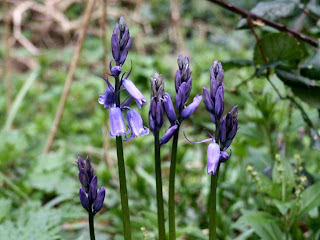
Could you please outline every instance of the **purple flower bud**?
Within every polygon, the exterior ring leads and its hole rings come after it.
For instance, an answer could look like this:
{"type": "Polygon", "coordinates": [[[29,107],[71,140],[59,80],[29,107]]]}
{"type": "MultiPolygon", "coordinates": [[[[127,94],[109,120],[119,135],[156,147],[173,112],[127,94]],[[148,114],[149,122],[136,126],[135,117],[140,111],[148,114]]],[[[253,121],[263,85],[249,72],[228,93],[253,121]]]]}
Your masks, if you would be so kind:
{"type": "Polygon", "coordinates": [[[97,178],[95,175],[91,181],[90,186],[90,187],[88,195],[90,201],[93,202],[94,202],[97,196],[97,191],[98,185],[97,178]]]}
{"type": "Polygon", "coordinates": [[[225,143],[226,139],[226,121],[224,117],[220,122],[220,141],[221,143],[225,143]]]}
{"type": "Polygon", "coordinates": [[[231,145],[232,141],[236,134],[238,129],[238,125],[237,110],[238,106],[236,106],[221,120],[220,133],[220,141],[222,146],[224,150],[228,148],[231,145]]]}
{"type": "Polygon", "coordinates": [[[218,119],[220,119],[223,113],[224,109],[224,90],[223,86],[219,86],[219,87],[216,93],[215,102],[215,115],[216,115],[218,119]]]}
{"type": "Polygon", "coordinates": [[[151,110],[149,112],[149,125],[150,129],[154,134],[157,129],[156,128],[155,122],[155,119],[152,115],[151,110]]]}
{"type": "Polygon", "coordinates": [[[122,16],[121,16],[119,21],[119,25],[120,31],[122,31],[123,32],[126,28],[126,24],[127,26],[126,22],[122,16]]]}
{"type": "Polygon", "coordinates": [[[85,169],[83,168],[82,167],[79,171],[78,175],[79,179],[79,180],[81,184],[84,189],[84,191],[88,193],[89,191],[89,178],[87,173],[85,169]]]}
{"type": "Polygon", "coordinates": [[[122,70],[121,66],[115,66],[111,68],[111,72],[112,76],[119,76],[122,70]]]}
{"type": "Polygon", "coordinates": [[[101,104],[105,106],[103,107],[107,109],[110,108],[114,105],[115,97],[114,91],[113,87],[108,87],[106,90],[105,94],[104,95],[100,95],[98,101],[101,104]]]}
{"type": "Polygon", "coordinates": [[[191,77],[187,80],[186,85],[186,94],[185,99],[188,99],[191,91],[192,83],[192,78],[191,77]]]}
{"type": "Polygon", "coordinates": [[[84,208],[88,211],[89,211],[89,204],[88,199],[86,195],[86,194],[82,188],[80,188],[79,192],[79,196],[81,204],[83,207],[84,208]]]}
{"type": "Polygon", "coordinates": [[[97,195],[96,199],[93,204],[92,206],[93,208],[93,215],[94,215],[102,209],[100,208],[102,208],[105,196],[105,188],[103,187],[101,187],[97,195]]]}
{"type": "Polygon", "coordinates": [[[122,65],[125,61],[127,57],[129,49],[130,49],[131,43],[131,37],[129,37],[129,39],[124,49],[121,53],[121,55],[119,63],[120,64],[122,65]]]}
{"type": "Polygon", "coordinates": [[[178,90],[181,84],[181,79],[180,70],[177,70],[175,76],[175,89],[177,93],[178,91],[178,90]]]}
{"type": "Polygon", "coordinates": [[[124,79],[122,83],[127,92],[131,95],[136,102],[137,105],[139,109],[141,109],[141,105],[146,104],[147,104],[146,98],[142,95],[142,94],[137,88],[132,81],[128,79],[124,79]]]}
{"type": "Polygon", "coordinates": [[[172,126],[173,124],[174,126],[174,124],[176,120],[176,116],[172,101],[170,95],[167,93],[165,93],[163,97],[163,100],[166,113],[169,120],[172,126]]]}
{"type": "Polygon", "coordinates": [[[126,29],[123,35],[122,36],[121,40],[120,41],[120,49],[121,51],[124,50],[130,37],[129,30],[130,29],[126,29]]]}
{"type": "Polygon", "coordinates": [[[216,173],[216,171],[219,165],[220,153],[220,148],[218,144],[216,143],[210,143],[207,150],[207,173],[210,174],[215,175],[216,173]]]}
{"type": "Polygon", "coordinates": [[[170,127],[162,137],[160,140],[160,145],[162,145],[168,142],[172,137],[175,133],[178,127],[177,125],[172,125],[174,126],[170,127]]]}
{"type": "Polygon", "coordinates": [[[194,97],[193,101],[189,106],[184,109],[183,110],[181,114],[181,121],[185,119],[190,117],[192,115],[199,105],[201,101],[202,97],[201,95],[196,95],[198,96],[194,97]]]}
{"type": "Polygon", "coordinates": [[[209,92],[206,87],[203,87],[203,91],[204,101],[205,106],[208,112],[209,111],[210,113],[214,113],[214,103],[210,96],[209,92]]]}
{"type": "Polygon", "coordinates": [[[80,168],[85,168],[85,164],[83,160],[79,155],[78,157],[78,163],[77,161],[79,171],[82,169],[80,168]]]}
{"type": "Polygon", "coordinates": [[[126,116],[128,124],[128,130],[131,130],[131,136],[125,140],[129,140],[137,136],[143,136],[149,134],[149,129],[143,126],[143,123],[141,115],[135,110],[132,109],[128,111],[126,116]]]}
{"type": "Polygon", "coordinates": [[[159,101],[158,103],[157,101],[156,112],[156,125],[158,129],[159,130],[160,130],[163,124],[163,116],[164,112],[163,107],[163,103],[159,101]]]}
{"type": "Polygon", "coordinates": [[[182,70],[183,68],[183,59],[182,54],[179,54],[177,61],[179,69],[182,70]]]}
{"type": "Polygon", "coordinates": [[[231,155],[230,156],[227,152],[221,151],[220,154],[219,162],[225,162],[229,159],[231,155]]]}
{"type": "Polygon", "coordinates": [[[89,180],[89,184],[94,176],[94,174],[90,159],[87,155],[86,160],[85,168],[88,175],[89,180]]]}
{"type": "Polygon", "coordinates": [[[126,130],[122,114],[121,109],[117,107],[112,107],[109,112],[110,126],[110,137],[115,138],[113,137],[124,135],[126,132],[126,130]]]}
{"type": "Polygon", "coordinates": [[[180,86],[178,90],[178,92],[176,96],[176,107],[178,111],[178,112],[180,115],[185,105],[186,100],[185,96],[186,98],[186,84],[184,81],[180,86]]]}
{"type": "Polygon", "coordinates": [[[119,64],[120,56],[121,52],[120,54],[120,49],[118,36],[114,33],[115,34],[112,34],[111,42],[112,48],[112,54],[114,59],[117,64],[119,64]]]}

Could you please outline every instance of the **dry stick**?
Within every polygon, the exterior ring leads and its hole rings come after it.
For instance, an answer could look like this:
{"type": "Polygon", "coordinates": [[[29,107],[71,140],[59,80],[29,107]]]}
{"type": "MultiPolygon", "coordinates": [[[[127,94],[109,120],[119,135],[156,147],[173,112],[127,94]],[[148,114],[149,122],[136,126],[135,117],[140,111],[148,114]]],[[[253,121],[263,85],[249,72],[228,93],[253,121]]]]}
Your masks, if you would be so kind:
{"type": "Polygon", "coordinates": [[[251,13],[251,12],[236,6],[230,3],[219,0],[206,0],[208,1],[219,5],[246,18],[248,18],[248,17],[252,20],[257,20],[267,25],[275,28],[282,32],[284,32],[296,38],[306,42],[307,43],[317,48],[318,44],[317,40],[314,39],[300,32],[295,31],[295,30],[290,28],[285,25],[269,20],[255,14],[251,13]]]}
{"type": "Polygon", "coordinates": [[[91,14],[94,4],[95,0],[90,0],[87,5],[85,12],[85,19],[83,25],[82,31],[78,40],[76,48],[68,73],[64,87],[63,93],[60,100],[58,109],[56,113],[54,122],[51,129],[50,133],[43,151],[43,153],[47,153],[49,152],[53,142],[60,122],[64,108],[68,95],[72,82],[73,78],[78,62],[81,50],[86,33],[91,14]]]}
{"type": "Polygon", "coordinates": [[[4,25],[3,42],[5,50],[4,51],[4,64],[3,75],[5,80],[6,90],[6,112],[8,116],[9,114],[11,109],[12,101],[12,85],[11,81],[10,60],[10,18],[8,4],[7,0],[4,0],[3,4],[4,16],[4,25]]]}

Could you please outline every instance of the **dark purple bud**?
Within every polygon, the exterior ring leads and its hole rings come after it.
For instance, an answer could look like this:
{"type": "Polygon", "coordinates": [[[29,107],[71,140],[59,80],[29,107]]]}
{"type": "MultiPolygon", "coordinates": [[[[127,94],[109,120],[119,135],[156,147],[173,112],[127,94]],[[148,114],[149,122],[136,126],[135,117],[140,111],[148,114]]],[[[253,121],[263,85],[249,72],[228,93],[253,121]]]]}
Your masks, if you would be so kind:
{"type": "Polygon", "coordinates": [[[155,118],[156,118],[157,107],[157,103],[155,99],[156,98],[152,98],[150,108],[151,113],[154,119],[155,118]]]}
{"type": "Polygon", "coordinates": [[[131,43],[131,38],[130,35],[127,43],[124,49],[121,53],[121,55],[119,63],[120,64],[122,65],[125,61],[127,57],[129,49],[130,49],[131,43]]]}
{"type": "Polygon", "coordinates": [[[111,40],[112,50],[112,54],[114,59],[117,64],[119,64],[120,56],[120,49],[118,36],[115,34],[113,34],[111,40]]]}
{"type": "Polygon", "coordinates": [[[120,30],[119,25],[117,22],[114,28],[113,33],[114,34],[117,36],[118,40],[120,39],[120,30]]]}
{"type": "Polygon", "coordinates": [[[151,97],[157,102],[161,100],[163,96],[164,86],[164,80],[161,75],[157,72],[155,72],[154,77],[152,75],[150,79],[152,92],[151,97]]]}
{"type": "Polygon", "coordinates": [[[168,142],[172,137],[175,133],[178,127],[179,126],[175,125],[171,127],[167,130],[167,131],[162,137],[160,140],[160,145],[162,145],[168,142]]]}
{"type": "Polygon", "coordinates": [[[85,163],[86,167],[86,171],[88,175],[89,180],[89,184],[94,176],[94,174],[90,159],[87,155],[86,160],[86,165],[85,163]]]}
{"type": "Polygon", "coordinates": [[[115,66],[111,68],[111,72],[112,76],[119,76],[122,70],[121,66],[115,66]]]}
{"type": "MultiPolygon", "coordinates": [[[[212,77],[212,76],[210,76],[210,94],[211,98],[212,99],[216,98],[215,97],[218,86],[217,83],[215,76],[212,77]]],[[[213,75],[213,68],[211,67],[210,71],[210,75],[211,75],[211,73],[211,71],[213,75]]]]}
{"type": "Polygon", "coordinates": [[[87,173],[85,169],[83,168],[82,167],[79,171],[78,175],[79,179],[80,182],[86,193],[87,192],[88,194],[89,190],[89,178],[87,173]]]}
{"type": "Polygon", "coordinates": [[[220,141],[222,144],[225,143],[226,139],[226,120],[224,117],[220,122],[220,141]]]}
{"type": "Polygon", "coordinates": [[[128,139],[126,136],[126,140],[129,140],[135,137],[139,136],[143,136],[149,134],[149,129],[143,126],[143,123],[141,115],[135,110],[131,109],[127,112],[126,118],[127,118],[128,125],[128,129],[131,130],[131,135],[128,139]]]}
{"type": "Polygon", "coordinates": [[[222,116],[224,109],[224,97],[223,97],[224,95],[223,90],[224,92],[223,86],[220,86],[217,91],[215,99],[215,114],[219,120],[222,116]]]}
{"type": "Polygon", "coordinates": [[[156,112],[156,125],[158,130],[160,130],[163,124],[163,116],[164,112],[163,107],[163,103],[159,101],[158,103],[157,101],[156,112]]]}
{"type": "Polygon", "coordinates": [[[124,79],[122,83],[127,92],[131,95],[136,102],[137,105],[139,109],[141,109],[141,105],[146,104],[147,104],[146,98],[142,95],[142,94],[137,88],[132,81],[128,79],[124,79]]]}
{"type": "Polygon", "coordinates": [[[77,161],[79,171],[83,168],[85,168],[85,164],[83,160],[79,155],[78,158],[78,163],[77,161]]]}
{"type": "Polygon", "coordinates": [[[178,92],[176,96],[176,107],[178,111],[178,112],[180,115],[185,105],[186,99],[185,100],[186,94],[186,84],[184,81],[180,86],[178,90],[178,92]]]}
{"type": "Polygon", "coordinates": [[[103,107],[107,109],[113,107],[115,103],[115,98],[114,89],[109,87],[106,90],[105,94],[104,95],[100,95],[98,101],[101,104],[105,106],[103,107]]]}
{"type": "Polygon", "coordinates": [[[101,187],[97,195],[96,199],[93,204],[92,206],[93,208],[93,215],[94,215],[102,209],[100,208],[102,208],[105,196],[105,188],[103,187],[101,187]]]}
{"type": "Polygon", "coordinates": [[[88,199],[86,195],[86,194],[82,188],[80,188],[79,192],[79,196],[81,204],[83,207],[84,208],[88,211],[89,211],[89,204],[88,199]]]}
{"type": "Polygon", "coordinates": [[[110,126],[110,137],[114,138],[114,137],[123,135],[126,133],[126,129],[125,127],[123,118],[122,113],[120,108],[116,107],[112,107],[109,112],[110,126]]]}
{"type": "Polygon", "coordinates": [[[123,35],[122,36],[121,40],[120,41],[120,49],[122,52],[125,48],[130,37],[129,30],[130,29],[126,29],[123,35]]]}
{"type": "Polygon", "coordinates": [[[206,87],[203,87],[203,89],[204,103],[206,108],[210,113],[214,113],[214,103],[210,96],[209,92],[206,87]]]}
{"type": "Polygon", "coordinates": [[[184,59],[183,65],[188,68],[189,66],[189,59],[190,58],[186,57],[184,59]]]}
{"type": "Polygon", "coordinates": [[[221,72],[220,70],[216,78],[217,84],[219,86],[221,86],[223,82],[224,73],[222,69],[221,72]]]}
{"type": "Polygon", "coordinates": [[[181,54],[179,54],[177,61],[179,69],[182,70],[183,68],[183,58],[181,54]]]}
{"type": "Polygon", "coordinates": [[[199,105],[201,101],[202,97],[201,95],[197,95],[193,100],[193,101],[189,106],[184,109],[183,110],[181,114],[181,121],[185,119],[190,117],[192,115],[199,105]]]}
{"type": "Polygon", "coordinates": [[[192,85],[192,78],[190,77],[188,81],[186,83],[186,95],[185,99],[187,100],[190,94],[192,85]]]}
{"type": "Polygon", "coordinates": [[[170,95],[167,93],[165,93],[163,97],[164,107],[168,118],[172,126],[174,124],[176,120],[176,116],[172,101],[170,95]]]}
{"type": "Polygon", "coordinates": [[[175,87],[177,93],[178,91],[178,90],[181,84],[181,79],[180,70],[177,70],[175,76],[175,87]]]}
{"type": "Polygon", "coordinates": [[[97,178],[98,177],[94,176],[91,181],[90,186],[89,192],[88,195],[90,201],[93,202],[94,202],[97,196],[97,191],[98,185],[97,178]]]}
{"type": "Polygon", "coordinates": [[[150,109],[149,114],[149,125],[150,129],[154,134],[156,130],[156,129],[154,116],[153,118],[152,114],[150,109]]]}
{"type": "Polygon", "coordinates": [[[220,148],[218,144],[216,143],[210,143],[207,150],[207,173],[210,174],[215,175],[216,173],[216,171],[219,165],[220,153],[220,148]]]}
{"type": "Polygon", "coordinates": [[[231,155],[230,156],[227,152],[221,151],[220,154],[219,162],[225,162],[229,159],[231,155]]]}

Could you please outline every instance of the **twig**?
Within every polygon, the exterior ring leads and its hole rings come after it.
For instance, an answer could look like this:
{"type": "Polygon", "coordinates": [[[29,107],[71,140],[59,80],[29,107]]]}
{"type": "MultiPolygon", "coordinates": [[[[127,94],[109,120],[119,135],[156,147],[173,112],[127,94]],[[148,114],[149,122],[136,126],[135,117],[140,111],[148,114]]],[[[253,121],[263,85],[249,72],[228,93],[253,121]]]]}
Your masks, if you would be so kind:
{"type": "Polygon", "coordinates": [[[64,108],[69,92],[72,82],[75,71],[76,70],[80,54],[84,40],[87,31],[88,25],[93,7],[95,2],[95,0],[90,0],[87,5],[84,15],[85,15],[85,19],[83,23],[83,27],[77,43],[76,48],[68,73],[64,87],[63,93],[60,100],[57,112],[56,111],[55,119],[50,132],[45,146],[43,151],[44,153],[48,153],[49,152],[53,142],[60,122],[64,108]]]}
{"type": "Polygon", "coordinates": [[[220,0],[207,0],[207,1],[220,5],[220,6],[238,14],[242,16],[247,19],[248,17],[252,20],[257,20],[267,25],[275,28],[282,32],[284,32],[296,38],[306,42],[307,43],[317,48],[318,44],[317,40],[314,39],[300,32],[295,31],[295,30],[290,28],[285,25],[275,22],[257,15],[252,13],[251,12],[236,6],[230,3],[220,0]]]}
{"type": "Polygon", "coordinates": [[[10,60],[11,62],[10,51],[11,48],[10,43],[10,19],[8,3],[6,0],[4,0],[3,6],[4,14],[4,25],[3,42],[5,50],[4,51],[4,63],[3,76],[5,80],[6,90],[6,110],[8,116],[11,109],[12,101],[12,90],[11,75],[10,60]]]}

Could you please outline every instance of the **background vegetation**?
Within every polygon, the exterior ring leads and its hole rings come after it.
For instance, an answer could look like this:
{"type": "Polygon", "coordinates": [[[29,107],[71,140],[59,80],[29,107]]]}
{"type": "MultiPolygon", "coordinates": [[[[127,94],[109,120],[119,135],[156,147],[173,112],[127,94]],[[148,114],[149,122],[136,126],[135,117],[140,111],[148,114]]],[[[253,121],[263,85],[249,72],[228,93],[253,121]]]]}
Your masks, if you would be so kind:
{"type": "MultiPolygon", "coordinates": [[[[318,208],[320,204],[319,105],[320,54],[317,48],[257,21],[252,22],[252,26],[235,14],[207,1],[164,0],[156,1],[108,0],[104,9],[103,0],[96,1],[61,120],[52,146],[47,153],[43,151],[53,122],[79,37],[83,28],[83,16],[87,1],[76,0],[28,1],[4,0],[0,6],[0,32],[4,42],[0,46],[0,127],[0,239],[88,239],[88,225],[86,211],[82,209],[78,196],[79,184],[76,157],[90,155],[100,186],[106,187],[106,196],[103,210],[95,217],[97,239],[123,239],[115,143],[108,135],[107,116],[105,109],[97,103],[98,95],[104,93],[106,85],[97,75],[104,75],[111,56],[110,40],[113,26],[124,15],[134,42],[128,56],[133,65],[131,78],[147,98],[150,94],[150,76],[157,70],[166,79],[165,88],[170,93],[174,93],[174,75],[177,68],[176,60],[179,52],[190,57],[193,82],[192,96],[202,93],[202,86],[209,86],[209,68],[214,59],[224,62],[227,111],[234,105],[239,105],[239,131],[232,145],[232,157],[221,167],[218,186],[218,239],[320,239],[320,217],[318,208]],[[102,17],[106,9],[106,20],[102,17]]],[[[178,239],[208,239],[207,205],[210,179],[206,172],[206,144],[189,144],[182,135],[179,142],[176,188],[178,239]]],[[[157,226],[153,150],[153,136],[149,135],[124,143],[129,199],[134,239],[155,239],[157,226]]],[[[320,1],[275,1],[263,2],[241,0],[232,2],[259,15],[288,26],[315,39],[320,37],[320,1]]],[[[187,136],[195,141],[203,139],[206,134],[202,129],[214,130],[209,115],[202,104],[192,118],[184,123],[182,127],[187,136]]],[[[167,203],[170,142],[162,147],[162,159],[165,203],[167,203]]],[[[144,123],[148,121],[148,106],[142,108],[144,123]]]]}

